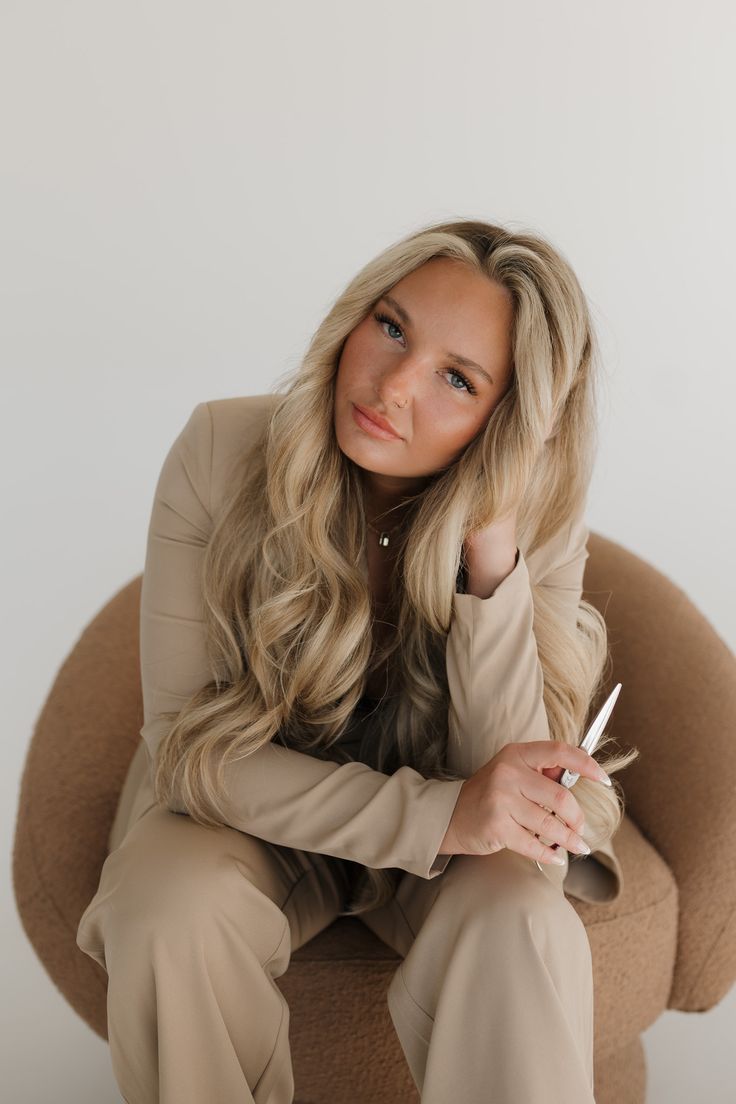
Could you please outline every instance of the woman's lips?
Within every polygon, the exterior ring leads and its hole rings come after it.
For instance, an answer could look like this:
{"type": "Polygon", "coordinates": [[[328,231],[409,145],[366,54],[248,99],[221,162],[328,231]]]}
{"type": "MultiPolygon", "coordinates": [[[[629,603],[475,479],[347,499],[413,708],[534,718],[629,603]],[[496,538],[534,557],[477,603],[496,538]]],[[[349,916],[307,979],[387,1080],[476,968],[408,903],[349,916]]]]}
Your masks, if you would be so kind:
{"type": "Polygon", "coordinates": [[[353,403],[352,412],[353,418],[357,425],[373,436],[386,440],[402,440],[400,436],[389,431],[380,426],[366,415],[353,403]]]}

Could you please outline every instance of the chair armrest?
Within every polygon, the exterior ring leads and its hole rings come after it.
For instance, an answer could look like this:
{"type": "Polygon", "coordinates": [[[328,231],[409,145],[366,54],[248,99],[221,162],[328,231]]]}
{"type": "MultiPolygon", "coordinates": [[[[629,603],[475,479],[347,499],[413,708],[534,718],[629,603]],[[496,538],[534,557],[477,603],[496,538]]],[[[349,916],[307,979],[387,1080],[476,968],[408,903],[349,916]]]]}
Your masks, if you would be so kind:
{"type": "Polygon", "coordinates": [[[679,915],[677,955],[668,1008],[701,1012],[715,1006],[732,987],[736,972],[736,657],[704,616],[677,585],[639,557],[597,534],[591,534],[583,594],[606,618],[613,669],[607,693],[618,680],[623,686],[607,730],[623,749],[638,746],[641,756],[618,776],[628,814],[670,867],[678,885],[679,915]]]}

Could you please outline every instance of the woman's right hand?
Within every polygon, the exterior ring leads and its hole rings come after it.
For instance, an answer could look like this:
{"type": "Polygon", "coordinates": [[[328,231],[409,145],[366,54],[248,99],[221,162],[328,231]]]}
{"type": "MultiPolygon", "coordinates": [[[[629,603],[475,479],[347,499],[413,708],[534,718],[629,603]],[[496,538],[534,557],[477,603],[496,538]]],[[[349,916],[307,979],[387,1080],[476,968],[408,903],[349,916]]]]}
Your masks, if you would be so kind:
{"type": "Polygon", "coordinates": [[[582,776],[601,782],[607,777],[592,757],[579,747],[559,740],[508,743],[463,784],[439,854],[489,854],[507,848],[538,862],[555,862],[556,851],[543,843],[539,836],[576,853],[588,853],[581,836],[584,826],[583,812],[571,791],[541,772],[561,768],[569,768],[582,776]]]}

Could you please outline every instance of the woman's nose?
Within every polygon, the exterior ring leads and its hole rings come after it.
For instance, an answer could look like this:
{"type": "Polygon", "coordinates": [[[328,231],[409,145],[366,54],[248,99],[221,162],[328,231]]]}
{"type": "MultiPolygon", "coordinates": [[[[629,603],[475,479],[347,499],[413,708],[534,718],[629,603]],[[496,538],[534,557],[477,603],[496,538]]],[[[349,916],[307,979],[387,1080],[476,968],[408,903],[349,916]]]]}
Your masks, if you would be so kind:
{"type": "Polygon", "coordinates": [[[377,394],[386,402],[395,402],[400,406],[404,406],[416,388],[422,369],[418,362],[407,357],[398,364],[393,365],[382,374],[375,387],[377,394]]]}

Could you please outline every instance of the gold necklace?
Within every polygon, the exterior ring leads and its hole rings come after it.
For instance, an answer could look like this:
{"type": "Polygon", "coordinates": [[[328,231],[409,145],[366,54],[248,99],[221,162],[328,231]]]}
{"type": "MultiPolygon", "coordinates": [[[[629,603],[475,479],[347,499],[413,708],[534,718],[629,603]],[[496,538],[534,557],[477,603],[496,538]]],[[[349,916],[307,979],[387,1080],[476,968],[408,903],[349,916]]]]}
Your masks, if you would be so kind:
{"type": "Polygon", "coordinates": [[[382,547],[388,547],[390,540],[390,535],[398,528],[401,523],[398,523],[389,529],[387,530],[381,529],[383,530],[376,529],[366,518],[366,523],[369,529],[378,535],[378,544],[382,547]]]}

